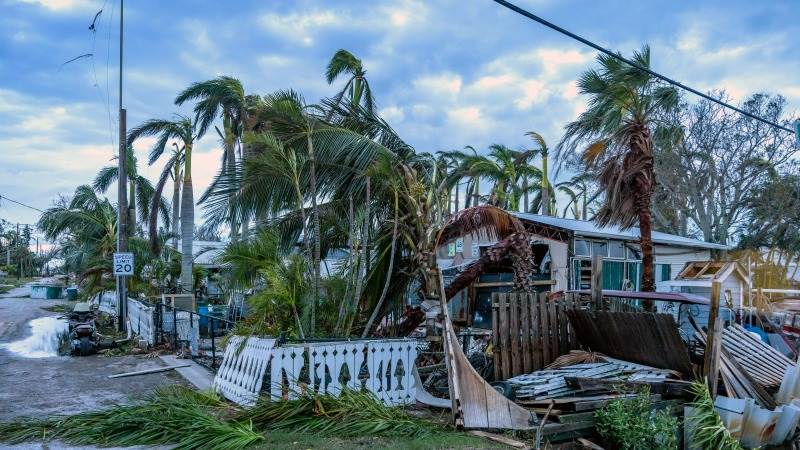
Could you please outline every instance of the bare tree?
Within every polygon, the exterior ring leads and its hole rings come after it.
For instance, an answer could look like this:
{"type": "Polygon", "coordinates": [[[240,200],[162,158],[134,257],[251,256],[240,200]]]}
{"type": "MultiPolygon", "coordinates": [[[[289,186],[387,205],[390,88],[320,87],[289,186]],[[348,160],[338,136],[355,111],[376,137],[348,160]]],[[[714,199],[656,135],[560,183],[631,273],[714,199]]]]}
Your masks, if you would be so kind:
{"type": "MultiPolygon", "coordinates": [[[[728,243],[746,218],[748,203],[753,193],[752,188],[789,161],[797,150],[793,148],[793,136],[788,133],[724,108],[713,102],[703,100],[694,105],[683,104],[667,118],[674,126],[664,130],[656,136],[656,169],[658,185],[653,205],[655,222],[659,229],[680,234],[696,235],[709,242],[728,243]]],[[[785,99],[781,95],[772,96],[758,92],[745,100],[740,107],[757,115],[779,123],[790,123],[784,116],[785,99]]],[[[716,95],[726,101],[730,101],[723,91],[716,95]]]]}

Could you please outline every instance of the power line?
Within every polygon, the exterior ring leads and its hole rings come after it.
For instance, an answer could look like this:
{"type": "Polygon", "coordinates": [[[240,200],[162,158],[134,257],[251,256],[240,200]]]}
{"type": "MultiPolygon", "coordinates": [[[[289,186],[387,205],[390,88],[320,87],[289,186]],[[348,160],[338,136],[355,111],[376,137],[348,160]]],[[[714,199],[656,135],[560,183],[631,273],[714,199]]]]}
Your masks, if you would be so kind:
{"type": "Polygon", "coordinates": [[[43,213],[44,211],[38,208],[19,202],[12,199],[6,196],[0,195],[0,200],[6,199],[4,200],[6,200],[24,207],[26,207],[43,213]]]}
{"type": "Polygon", "coordinates": [[[635,68],[645,72],[668,83],[681,88],[703,98],[735,111],[746,116],[777,128],[794,134],[796,131],[741,109],[730,104],[719,100],[711,96],[658,73],[648,68],[639,65],[634,62],[595,43],[573,33],[540,17],[505,0],[492,0],[502,6],[569,37],[576,40],[601,52],[617,59],[635,68]]]}

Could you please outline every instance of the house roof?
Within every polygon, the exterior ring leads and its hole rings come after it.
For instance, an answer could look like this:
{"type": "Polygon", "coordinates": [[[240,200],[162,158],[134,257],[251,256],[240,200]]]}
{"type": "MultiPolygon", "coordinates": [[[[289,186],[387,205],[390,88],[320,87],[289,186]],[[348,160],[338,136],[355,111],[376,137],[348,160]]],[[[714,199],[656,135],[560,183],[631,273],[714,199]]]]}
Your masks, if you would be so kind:
{"type": "MultiPolygon", "coordinates": [[[[593,222],[527,213],[513,212],[515,216],[524,221],[534,222],[570,231],[579,236],[594,238],[617,239],[628,241],[638,241],[640,232],[637,226],[624,230],[615,225],[599,226],[593,222]]],[[[711,243],[691,238],[661,232],[652,231],[652,241],[657,244],[694,248],[728,250],[728,246],[720,244],[711,243]]]]}

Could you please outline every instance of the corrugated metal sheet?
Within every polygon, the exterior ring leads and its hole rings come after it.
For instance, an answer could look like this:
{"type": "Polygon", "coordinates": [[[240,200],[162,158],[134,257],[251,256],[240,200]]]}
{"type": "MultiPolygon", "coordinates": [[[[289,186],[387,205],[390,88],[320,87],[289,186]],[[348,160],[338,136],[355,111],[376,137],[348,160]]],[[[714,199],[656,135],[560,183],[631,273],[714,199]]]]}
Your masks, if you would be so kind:
{"type": "MultiPolygon", "coordinates": [[[[597,226],[594,222],[517,212],[512,213],[519,218],[572,231],[577,235],[581,236],[638,241],[640,234],[639,228],[635,227],[623,230],[616,226],[611,225],[604,227],[597,226]]],[[[710,243],[691,238],[653,231],[652,236],[653,243],[664,244],[694,248],[718,249],[725,250],[729,248],[725,245],[710,243]]]]}
{"type": "Polygon", "coordinates": [[[687,348],[679,336],[677,325],[671,315],[662,314],[574,310],[568,310],[566,313],[575,332],[578,342],[582,347],[617,358],[658,368],[675,370],[686,375],[691,375],[691,366],[687,348]]]}

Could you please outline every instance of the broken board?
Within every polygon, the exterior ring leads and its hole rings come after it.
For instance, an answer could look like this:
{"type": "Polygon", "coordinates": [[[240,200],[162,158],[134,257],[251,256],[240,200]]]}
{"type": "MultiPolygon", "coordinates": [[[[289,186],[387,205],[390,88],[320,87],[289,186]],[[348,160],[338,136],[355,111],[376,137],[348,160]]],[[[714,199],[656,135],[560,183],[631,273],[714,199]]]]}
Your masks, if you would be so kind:
{"type": "Polygon", "coordinates": [[[536,421],[536,416],[531,412],[511,401],[486,382],[473,368],[463,352],[449,316],[441,273],[438,272],[438,294],[442,304],[445,359],[447,367],[453,416],[456,425],[468,429],[503,429],[526,430],[533,429],[536,421]]]}

